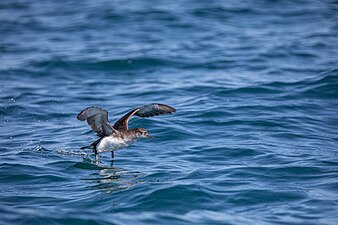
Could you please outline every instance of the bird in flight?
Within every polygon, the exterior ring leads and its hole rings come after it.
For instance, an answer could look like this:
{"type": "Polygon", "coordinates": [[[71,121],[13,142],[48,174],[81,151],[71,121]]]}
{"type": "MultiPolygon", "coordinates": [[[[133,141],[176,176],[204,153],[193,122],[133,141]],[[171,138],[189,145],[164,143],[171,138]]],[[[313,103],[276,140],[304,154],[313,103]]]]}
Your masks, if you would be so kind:
{"type": "Polygon", "coordinates": [[[145,105],[132,110],[126,114],[116,122],[113,126],[109,123],[108,116],[108,112],[104,109],[97,107],[89,107],[83,110],[77,115],[77,119],[81,121],[87,120],[88,124],[96,133],[100,138],[94,142],[89,146],[82,147],[81,149],[89,148],[93,149],[97,159],[98,159],[98,152],[112,152],[112,158],[114,158],[114,151],[118,149],[123,148],[128,146],[134,141],[141,138],[146,138],[155,139],[143,128],[136,128],[128,129],[128,123],[131,117],[134,115],[141,117],[150,117],[159,115],[170,114],[177,111],[176,109],[170,106],[156,103],[151,104],[145,105]]]}

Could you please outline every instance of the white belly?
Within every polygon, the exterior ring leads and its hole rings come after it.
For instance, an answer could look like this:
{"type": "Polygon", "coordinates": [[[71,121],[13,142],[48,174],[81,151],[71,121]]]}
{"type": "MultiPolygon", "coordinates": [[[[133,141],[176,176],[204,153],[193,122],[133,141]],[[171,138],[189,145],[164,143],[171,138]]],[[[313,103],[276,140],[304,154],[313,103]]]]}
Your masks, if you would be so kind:
{"type": "Polygon", "coordinates": [[[130,141],[119,138],[118,138],[111,136],[107,136],[109,137],[105,137],[102,139],[101,140],[96,147],[97,152],[102,152],[113,151],[122,148],[126,147],[132,142],[130,141]]]}

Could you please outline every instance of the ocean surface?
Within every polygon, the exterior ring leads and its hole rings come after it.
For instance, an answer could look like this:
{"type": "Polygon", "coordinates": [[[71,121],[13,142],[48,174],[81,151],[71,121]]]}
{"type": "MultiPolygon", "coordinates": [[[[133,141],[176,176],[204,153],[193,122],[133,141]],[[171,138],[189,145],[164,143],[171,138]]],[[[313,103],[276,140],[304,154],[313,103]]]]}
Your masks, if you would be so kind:
{"type": "Polygon", "coordinates": [[[92,225],[203,224],[255,225],[276,224],[338,224],[338,0],[320,0],[194,1],[190,0],[166,1],[77,0],[59,1],[0,0],[0,225],[88,224],[92,225]],[[178,109],[174,114],[149,118],[132,118],[129,127],[144,127],[156,140],[139,140],[127,148],[117,151],[112,161],[110,153],[102,153],[98,162],[90,150],[80,150],[98,138],[87,124],[76,119],[76,115],[87,106],[96,106],[108,109],[111,124],[131,109],[154,102],[167,104],[178,109]]]}

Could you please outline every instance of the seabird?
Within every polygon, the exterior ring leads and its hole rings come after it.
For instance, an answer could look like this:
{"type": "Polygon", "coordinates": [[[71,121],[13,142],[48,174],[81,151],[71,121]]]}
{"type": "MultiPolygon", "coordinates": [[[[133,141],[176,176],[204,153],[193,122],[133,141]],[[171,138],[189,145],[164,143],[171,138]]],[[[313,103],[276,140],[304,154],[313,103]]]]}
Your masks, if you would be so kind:
{"type": "Polygon", "coordinates": [[[141,117],[150,117],[160,115],[169,114],[177,111],[172,107],[167,105],[155,103],[145,105],[132,110],[126,114],[121,118],[112,126],[110,124],[108,120],[108,114],[107,110],[97,107],[89,107],[83,110],[77,115],[77,119],[81,121],[87,120],[88,125],[95,131],[100,138],[94,142],[89,146],[82,147],[81,149],[89,148],[93,149],[97,159],[98,157],[98,152],[112,152],[112,158],[114,158],[114,150],[120,149],[128,146],[134,141],[141,138],[146,138],[155,139],[143,128],[138,128],[128,129],[128,122],[133,115],[141,117]]]}

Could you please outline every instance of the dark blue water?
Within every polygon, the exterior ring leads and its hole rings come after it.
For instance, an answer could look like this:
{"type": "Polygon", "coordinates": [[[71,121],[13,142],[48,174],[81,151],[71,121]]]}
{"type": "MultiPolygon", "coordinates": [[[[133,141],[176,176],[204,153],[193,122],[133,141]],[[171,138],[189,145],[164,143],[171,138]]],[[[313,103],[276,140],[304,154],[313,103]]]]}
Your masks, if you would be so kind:
{"type": "Polygon", "coordinates": [[[0,224],[254,224],[338,224],[338,2],[334,0],[322,0],[194,1],[190,0],[174,1],[57,1],[1,0],[0,8],[0,224]],[[146,119],[132,118],[130,127],[145,127],[157,141],[141,140],[128,147],[115,153],[116,159],[112,161],[109,153],[102,154],[98,164],[90,151],[81,151],[80,147],[89,144],[97,138],[85,123],[76,120],[76,116],[83,108],[94,105],[108,109],[110,121],[113,122],[129,110],[153,102],[168,104],[178,109],[176,114],[146,119]]]}

